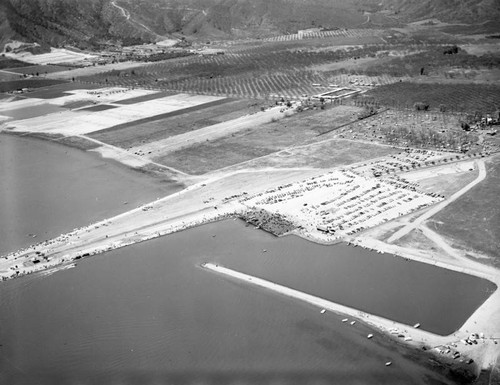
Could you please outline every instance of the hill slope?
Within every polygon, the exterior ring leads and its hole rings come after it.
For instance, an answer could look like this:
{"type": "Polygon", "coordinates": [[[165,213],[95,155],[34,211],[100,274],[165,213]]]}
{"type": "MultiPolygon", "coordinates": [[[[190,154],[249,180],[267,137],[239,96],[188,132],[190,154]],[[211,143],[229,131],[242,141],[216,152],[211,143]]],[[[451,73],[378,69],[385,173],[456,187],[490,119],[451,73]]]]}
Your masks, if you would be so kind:
{"type": "Polygon", "coordinates": [[[382,0],[375,2],[371,0],[29,0],[0,0],[0,40],[0,45],[5,39],[23,38],[27,41],[57,46],[68,44],[88,48],[110,43],[130,44],[157,40],[174,35],[201,39],[255,37],[288,33],[312,27],[353,28],[363,26],[367,20],[364,11],[376,12],[387,11],[398,14],[407,21],[436,17],[444,21],[453,22],[479,23],[500,17],[500,1],[492,0],[382,0]]]}

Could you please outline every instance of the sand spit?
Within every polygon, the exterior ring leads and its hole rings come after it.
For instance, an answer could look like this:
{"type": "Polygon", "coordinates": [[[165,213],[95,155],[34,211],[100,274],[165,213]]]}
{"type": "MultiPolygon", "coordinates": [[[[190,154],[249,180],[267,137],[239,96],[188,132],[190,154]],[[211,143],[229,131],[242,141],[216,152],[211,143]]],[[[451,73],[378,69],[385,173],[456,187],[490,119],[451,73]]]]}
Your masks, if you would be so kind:
{"type": "Polygon", "coordinates": [[[352,321],[349,323],[352,327],[358,320],[378,329],[398,341],[417,348],[433,349],[438,354],[452,360],[457,359],[461,362],[473,363],[478,360],[479,367],[488,368],[494,364],[493,357],[495,357],[496,339],[483,332],[469,332],[461,329],[452,335],[446,336],[440,336],[421,329],[419,324],[407,325],[393,321],[330,301],[266,280],[211,263],[204,263],[201,267],[210,271],[225,275],[262,288],[317,306],[323,314],[325,310],[354,318],[354,320],[344,318],[342,322],[352,321]]]}

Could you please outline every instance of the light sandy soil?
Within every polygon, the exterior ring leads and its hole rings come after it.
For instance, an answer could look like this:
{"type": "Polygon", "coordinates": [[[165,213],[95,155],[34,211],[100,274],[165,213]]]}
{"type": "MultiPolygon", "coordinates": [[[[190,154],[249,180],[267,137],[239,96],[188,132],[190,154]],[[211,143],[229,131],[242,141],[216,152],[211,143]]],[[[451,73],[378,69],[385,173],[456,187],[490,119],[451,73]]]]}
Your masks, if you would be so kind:
{"type": "MultiPolygon", "coordinates": [[[[100,111],[90,111],[83,109],[65,111],[28,119],[21,120],[11,123],[11,127],[14,131],[58,133],[69,136],[76,135],[82,135],[130,122],[191,107],[200,105],[223,99],[223,97],[199,95],[182,94],[178,94],[148,101],[140,102],[130,105],[114,105],[113,108],[100,111]]],[[[110,97],[109,103],[113,100],[110,97]]]]}
{"type": "Polygon", "coordinates": [[[18,53],[6,53],[5,55],[8,57],[30,63],[35,64],[54,64],[77,63],[97,57],[96,56],[79,52],[71,51],[66,49],[58,48],[51,48],[51,53],[40,54],[34,55],[28,52],[18,53]]]}

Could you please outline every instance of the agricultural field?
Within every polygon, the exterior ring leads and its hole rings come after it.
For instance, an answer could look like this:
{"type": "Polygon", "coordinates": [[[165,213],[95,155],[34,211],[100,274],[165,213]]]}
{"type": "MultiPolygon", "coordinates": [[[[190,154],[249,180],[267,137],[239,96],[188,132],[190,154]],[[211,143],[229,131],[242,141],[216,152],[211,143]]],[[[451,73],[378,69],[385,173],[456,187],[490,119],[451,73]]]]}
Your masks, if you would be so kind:
{"type": "Polygon", "coordinates": [[[0,70],[0,82],[3,82],[17,80],[19,79],[19,75],[17,75],[11,72],[8,72],[0,70]]]}
{"type": "Polygon", "coordinates": [[[436,84],[405,82],[401,82],[374,88],[363,95],[366,100],[385,106],[397,108],[412,108],[414,104],[422,102],[429,104],[429,109],[438,111],[441,109],[451,112],[473,112],[478,111],[484,114],[494,112],[500,105],[500,85],[492,84],[477,84],[469,83],[447,84],[436,84]]]}
{"type": "Polygon", "coordinates": [[[27,88],[29,89],[34,88],[46,87],[63,83],[65,83],[65,81],[49,79],[34,78],[34,79],[13,80],[5,81],[0,82],[0,92],[10,92],[18,90],[18,89],[27,88]]]}
{"type": "MultiPolygon", "coordinates": [[[[268,98],[272,95],[280,95],[292,98],[297,98],[304,94],[315,94],[328,88],[318,89],[312,84],[319,84],[326,87],[332,76],[317,70],[318,66],[344,60],[348,66],[350,58],[372,56],[384,46],[346,47],[339,49],[332,47],[318,50],[316,46],[308,44],[304,45],[294,42],[283,44],[272,43],[228,49],[219,52],[225,54],[200,55],[157,63],[127,71],[116,70],[90,76],[77,78],[81,81],[109,85],[153,87],[157,89],[231,96],[235,97],[268,98]]],[[[398,81],[399,79],[386,78],[384,83],[398,81]]]]}
{"type": "Polygon", "coordinates": [[[211,105],[203,105],[202,108],[180,110],[163,117],[159,117],[140,123],[136,122],[91,133],[88,137],[122,148],[130,148],[145,143],[149,143],[164,139],[172,136],[181,134],[225,121],[235,119],[246,114],[260,110],[260,105],[248,100],[239,100],[223,99],[218,103],[211,105]]]}
{"type": "Polygon", "coordinates": [[[28,75],[36,76],[63,71],[71,70],[73,68],[71,67],[55,65],[30,65],[28,66],[12,68],[8,68],[7,70],[13,72],[23,75],[25,74],[28,75]]]}
{"type": "Polygon", "coordinates": [[[475,253],[485,254],[491,258],[489,262],[496,266],[500,266],[500,207],[497,203],[500,183],[500,155],[486,160],[487,175],[485,180],[430,219],[427,226],[445,236],[455,245],[466,250],[470,251],[470,256],[475,257],[475,253]]]}
{"type": "Polygon", "coordinates": [[[323,142],[327,137],[318,135],[318,133],[334,129],[336,125],[343,125],[356,119],[359,108],[347,106],[337,106],[329,109],[314,111],[306,111],[291,117],[268,123],[202,144],[197,145],[154,158],[155,162],[179,169],[188,173],[201,174],[232,166],[232,168],[301,167],[334,167],[331,165],[346,164],[358,161],[369,155],[381,156],[393,151],[389,146],[374,146],[365,143],[357,144],[351,141],[329,142],[319,145],[303,146],[307,143],[323,142]],[[270,155],[263,158],[259,158],[266,155],[270,155]]]}
{"type": "Polygon", "coordinates": [[[11,58],[0,56],[0,69],[5,69],[10,68],[8,69],[23,67],[28,66],[31,64],[18,60],[16,60],[11,58]]]}
{"type": "Polygon", "coordinates": [[[15,54],[12,53],[5,55],[13,59],[37,65],[45,65],[50,64],[54,65],[61,64],[68,64],[81,63],[91,58],[95,58],[95,55],[92,55],[61,48],[52,48],[50,52],[36,55],[26,52],[15,54]]]}

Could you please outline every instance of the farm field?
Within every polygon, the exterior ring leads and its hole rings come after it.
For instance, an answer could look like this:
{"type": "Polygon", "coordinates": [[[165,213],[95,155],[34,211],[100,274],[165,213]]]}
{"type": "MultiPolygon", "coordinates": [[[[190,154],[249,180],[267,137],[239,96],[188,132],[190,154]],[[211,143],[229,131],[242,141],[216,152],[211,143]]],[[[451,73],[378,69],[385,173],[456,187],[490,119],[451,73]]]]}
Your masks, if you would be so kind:
{"type": "Polygon", "coordinates": [[[51,52],[37,55],[34,55],[28,52],[17,54],[6,54],[7,57],[11,58],[25,62],[30,63],[37,65],[58,64],[75,63],[79,63],[87,59],[89,59],[96,56],[91,55],[60,48],[52,48],[51,52]]]}
{"type": "Polygon", "coordinates": [[[247,168],[286,167],[332,167],[342,164],[347,164],[364,159],[369,156],[380,156],[396,151],[387,146],[379,146],[366,143],[357,143],[350,141],[325,142],[321,144],[303,145],[307,143],[314,143],[318,141],[324,141],[327,137],[318,137],[318,132],[344,124],[354,119],[359,108],[346,106],[340,106],[320,111],[307,111],[296,115],[239,132],[232,135],[170,153],[164,156],[153,158],[156,162],[182,170],[188,173],[201,174],[229,167],[233,169],[247,168]],[[288,150],[279,153],[283,148],[288,150]],[[288,149],[296,146],[300,147],[288,149]],[[269,155],[264,158],[259,157],[269,155]]]}
{"type": "Polygon", "coordinates": [[[54,65],[30,65],[28,66],[9,68],[5,70],[17,73],[23,75],[23,74],[32,75],[40,74],[40,75],[52,73],[63,71],[71,70],[73,67],[54,65]]]}
{"type": "Polygon", "coordinates": [[[17,60],[10,58],[1,56],[0,59],[0,69],[15,68],[20,67],[29,66],[29,64],[22,61],[17,60]]]}
{"type": "Polygon", "coordinates": [[[132,122],[128,125],[124,125],[94,132],[88,135],[94,139],[116,146],[123,148],[128,148],[144,143],[148,143],[167,138],[168,137],[181,134],[225,121],[235,119],[246,114],[259,111],[259,104],[254,103],[256,101],[223,99],[215,105],[203,105],[202,108],[190,110],[180,110],[176,113],[172,113],[165,117],[141,123],[132,122]]]}
{"type": "MultiPolygon", "coordinates": [[[[188,91],[209,94],[257,98],[266,98],[273,94],[296,98],[304,94],[315,94],[319,91],[313,84],[327,85],[330,77],[317,70],[318,66],[346,60],[347,65],[350,58],[371,56],[382,47],[374,45],[336,49],[335,43],[319,39],[320,44],[330,43],[329,48],[319,49],[312,42],[286,42],[282,43],[270,42],[266,44],[244,45],[224,49],[221,54],[199,55],[151,64],[128,71],[116,70],[84,77],[77,78],[85,82],[116,85],[127,87],[135,86],[150,87],[166,90],[188,91]]],[[[389,77],[378,81],[389,82],[398,81],[399,79],[389,77]]],[[[342,77],[338,76],[338,81],[342,83],[342,77]]],[[[337,75],[331,78],[336,79],[337,75]]]]}
{"type": "Polygon", "coordinates": [[[63,83],[65,83],[65,81],[49,79],[44,79],[35,78],[31,79],[15,80],[4,81],[0,82],[0,92],[9,92],[24,88],[33,88],[46,87],[63,83]]]}
{"type": "Polygon", "coordinates": [[[131,122],[187,108],[201,105],[221,99],[221,97],[181,94],[177,95],[169,96],[128,106],[122,106],[102,111],[89,112],[87,111],[66,111],[54,116],[50,115],[43,117],[28,119],[14,123],[12,129],[19,131],[35,131],[61,133],[67,135],[81,135],[122,124],[131,122]]]}
{"type": "Polygon", "coordinates": [[[17,75],[11,72],[8,72],[0,70],[0,82],[4,82],[8,81],[19,80],[19,75],[17,75]]]}
{"type": "Polygon", "coordinates": [[[500,207],[497,202],[500,191],[500,155],[486,160],[487,175],[485,180],[429,220],[428,226],[449,239],[454,246],[470,252],[470,256],[475,257],[475,253],[485,254],[491,258],[487,261],[496,266],[500,266],[500,207]]]}
{"type": "Polygon", "coordinates": [[[489,112],[493,112],[500,104],[500,85],[496,84],[441,84],[437,85],[424,83],[402,82],[386,85],[369,90],[364,96],[369,100],[370,99],[381,105],[399,108],[411,108],[414,104],[419,102],[428,103],[431,109],[439,110],[442,105],[448,111],[457,112],[480,111],[484,113],[489,112]]]}

